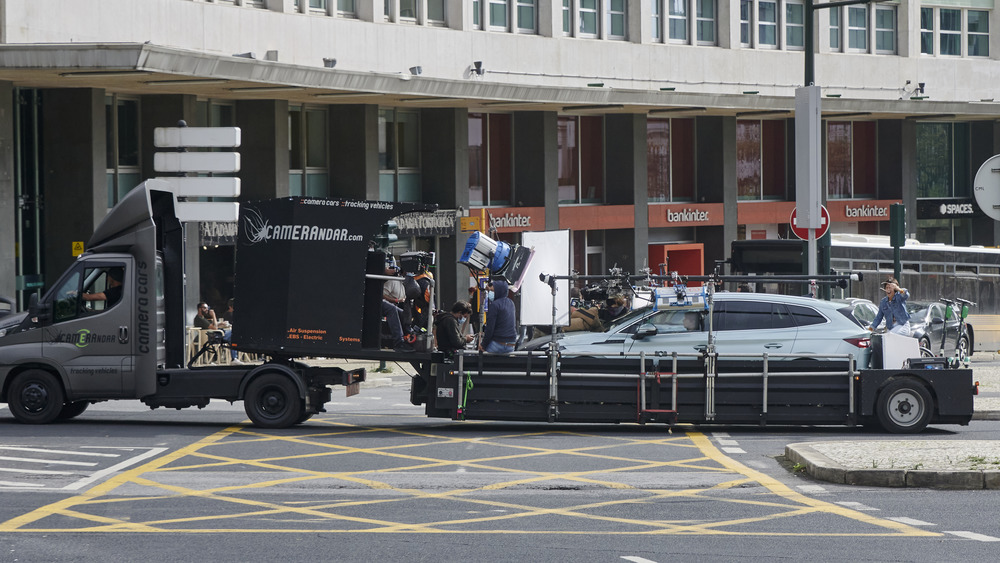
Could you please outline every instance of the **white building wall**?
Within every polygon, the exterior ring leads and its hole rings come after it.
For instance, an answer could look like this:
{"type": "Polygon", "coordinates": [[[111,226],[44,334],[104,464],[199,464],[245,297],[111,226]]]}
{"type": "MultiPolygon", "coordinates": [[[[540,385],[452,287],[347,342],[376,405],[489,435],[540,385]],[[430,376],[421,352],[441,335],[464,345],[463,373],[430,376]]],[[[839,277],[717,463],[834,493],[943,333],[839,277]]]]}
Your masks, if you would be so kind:
{"type": "MultiPolygon", "coordinates": [[[[214,54],[253,52],[262,59],[267,51],[277,51],[279,62],[320,67],[324,57],[338,58],[337,69],[385,73],[405,73],[410,66],[421,65],[425,76],[456,80],[480,80],[503,83],[575,87],[603,81],[605,87],[648,91],[670,86],[683,93],[736,94],[753,91],[763,95],[791,96],[803,80],[803,52],[640,43],[641,32],[633,42],[543,36],[455,29],[400,23],[378,23],[319,14],[294,13],[291,0],[272,0],[269,9],[197,0],[9,0],[0,3],[3,10],[3,40],[7,43],[87,43],[144,42],[214,54]],[[471,76],[468,69],[475,60],[483,61],[487,72],[482,78],[471,76]]],[[[977,101],[998,97],[994,84],[1000,82],[1000,63],[994,59],[919,56],[919,15],[919,3],[904,0],[898,11],[899,51],[911,56],[828,53],[825,26],[819,26],[821,51],[816,57],[816,76],[825,93],[851,99],[897,100],[906,81],[926,83],[926,95],[933,101],[977,101]]],[[[739,0],[719,0],[718,24],[721,44],[739,45],[739,0]]],[[[450,0],[445,10],[457,29],[472,23],[467,10],[450,0]]],[[[560,14],[550,0],[538,2],[539,20],[556,28],[561,21],[548,22],[560,14]]],[[[359,1],[359,13],[381,21],[381,2],[359,1]]],[[[633,31],[649,11],[636,9],[629,27],[633,31]]],[[[995,48],[1000,26],[994,25],[991,42],[995,48]]]]}

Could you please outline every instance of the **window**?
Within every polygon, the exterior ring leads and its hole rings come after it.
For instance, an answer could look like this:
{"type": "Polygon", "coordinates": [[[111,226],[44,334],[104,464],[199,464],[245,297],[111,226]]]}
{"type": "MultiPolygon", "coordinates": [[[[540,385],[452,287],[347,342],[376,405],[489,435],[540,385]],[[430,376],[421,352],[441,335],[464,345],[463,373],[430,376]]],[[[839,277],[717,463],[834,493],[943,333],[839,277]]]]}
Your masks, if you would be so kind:
{"type": "Polygon", "coordinates": [[[571,33],[572,11],[571,0],[562,0],[562,27],[563,33],[567,35],[571,33]]]}
{"type": "Polygon", "coordinates": [[[598,21],[597,0],[579,0],[579,31],[581,35],[594,37],[598,34],[598,29],[597,25],[598,21]]]}
{"type": "Polygon", "coordinates": [[[656,41],[662,41],[661,27],[662,25],[662,17],[661,4],[659,0],[652,0],[651,14],[652,38],[656,41]]]}
{"type": "Polygon", "coordinates": [[[971,170],[970,128],[968,123],[940,123],[918,122],[916,130],[917,198],[971,197],[970,187],[972,183],[971,170]]]}
{"type": "Polygon", "coordinates": [[[626,5],[625,0],[606,0],[608,7],[608,37],[615,39],[624,39],[626,36],[626,5]]]}
{"type": "Polygon", "coordinates": [[[829,23],[830,29],[829,33],[831,50],[841,50],[841,9],[838,7],[829,9],[829,23]]]}
{"type": "Polygon", "coordinates": [[[940,54],[944,55],[961,56],[961,10],[955,9],[939,9],[939,18],[940,24],[939,28],[940,54]]]}
{"type": "Polygon", "coordinates": [[[289,108],[289,191],[292,196],[327,197],[329,193],[327,114],[326,109],[294,106],[289,108]]]}
{"type": "Polygon", "coordinates": [[[716,40],[716,25],[715,0],[696,0],[696,19],[697,41],[702,44],[715,44],[716,40]]]}
{"type": "Polygon", "coordinates": [[[820,313],[812,308],[796,305],[786,305],[790,312],[797,326],[806,326],[826,323],[827,319],[820,313]]]}
{"type": "Polygon", "coordinates": [[[141,182],[139,128],[139,101],[113,95],[105,98],[107,205],[110,209],[127,193],[141,182]]]}
{"type": "Polygon", "coordinates": [[[473,29],[482,29],[481,13],[482,5],[482,0],[473,0],[472,5],[472,11],[473,29]]]}
{"type": "Polygon", "coordinates": [[[397,0],[399,5],[399,16],[401,20],[416,20],[416,0],[397,0]]]}
{"type": "Polygon", "coordinates": [[[517,26],[519,31],[530,31],[532,32],[536,30],[536,15],[535,0],[517,0],[517,26]]]}
{"type": "Polygon", "coordinates": [[[652,202],[689,202],[694,200],[694,119],[648,119],[647,124],[647,173],[648,199],[652,202]]]}
{"type": "Polygon", "coordinates": [[[920,53],[928,55],[982,57],[989,57],[989,19],[991,15],[990,11],[968,9],[922,7],[920,13],[920,53]],[[963,44],[966,50],[962,52],[963,44]]]}
{"type": "Polygon", "coordinates": [[[489,0],[489,26],[492,28],[496,28],[506,30],[508,27],[508,11],[507,0],[489,0]]]}
{"type": "Polygon", "coordinates": [[[740,5],[740,40],[742,45],[750,45],[751,41],[750,33],[751,27],[751,16],[752,0],[741,0],[740,5]]]}
{"type": "Polygon", "coordinates": [[[861,198],[876,197],[876,164],[877,158],[876,123],[872,122],[831,121],[827,123],[827,190],[829,199],[861,198]]]}
{"type": "Polygon", "coordinates": [[[863,6],[848,6],[848,49],[855,51],[867,51],[868,47],[868,34],[867,7],[863,6]]]}
{"type": "Polygon", "coordinates": [[[445,20],[445,13],[444,0],[427,0],[427,19],[432,22],[443,23],[445,20]]]}
{"type": "Polygon", "coordinates": [[[422,198],[419,151],[419,114],[415,111],[392,109],[379,109],[379,199],[386,201],[420,202],[422,198]]]}
{"type": "Polygon", "coordinates": [[[967,55],[971,57],[989,57],[989,11],[969,10],[967,13],[968,48],[967,55]]]}
{"type": "Polygon", "coordinates": [[[337,9],[339,14],[344,15],[350,15],[352,16],[356,14],[356,0],[337,0],[337,9]]]}
{"type": "Polygon", "coordinates": [[[122,284],[126,281],[124,264],[115,264],[96,266],[91,262],[87,268],[79,268],[69,274],[57,290],[53,304],[53,321],[58,322],[68,321],[112,308],[120,301],[123,295],[122,284]]]}
{"type": "Polygon", "coordinates": [[[672,40],[686,42],[688,37],[687,32],[687,4],[686,0],[668,0],[669,4],[669,38],[672,40]]]}
{"type": "Polygon", "coordinates": [[[896,51],[896,9],[892,6],[886,7],[876,6],[875,11],[875,49],[877,53],[894,54],[896,51]]]}
{"type": "Polygon", "coordinates": [[[780,120],[737,120],[737,174],[738,200],[775,200],[784,198],[786,189],[786,159],[785,122],[780,120]]]}
{"type": "Polygon", "coordinates": [[[578,117],[563,116],[558,119],[557,140],[559,189],[559,203],[603,203],[604,172],[603,118],[598,116],[578,117]]]}
{"type": "Polygon", "coordinates": [[[805,8],[803,4],[794,2],[787,2],[785,6],[785,41],[786,47],[793,48],[803,48],[805,36],[804,33],[804,18],[805,8]]]}
{"type": "Polygon", "coordinates": [[[934,9],[922,7],[920,10],[920,42],[922,54],[934,54],[934,9]]]}
{"type": "Polygon", "coordinates": [[[471,113],[469,117],[469,185],[471,205],[511,205],[513,201],[512,192],[513,148],[512,117],[507,114],[493,114],[471,113]]]}
{"type": "Polygon", "coordinates": [[[762,46],[777,46],[777,3],[772,1],[758,1],[758,44],[762,46]]]}

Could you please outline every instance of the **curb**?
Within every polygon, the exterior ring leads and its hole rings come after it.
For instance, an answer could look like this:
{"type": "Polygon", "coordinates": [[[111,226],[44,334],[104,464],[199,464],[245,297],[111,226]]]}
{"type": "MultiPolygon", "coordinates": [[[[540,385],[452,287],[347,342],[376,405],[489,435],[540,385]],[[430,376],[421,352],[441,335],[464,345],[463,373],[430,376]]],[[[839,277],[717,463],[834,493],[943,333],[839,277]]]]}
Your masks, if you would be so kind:
{"type": "Polygon", "coordinates": [[[1000,420],[1000,411],[989,410],[987,411],[974,411],[973,413],[972,420],[980,420],[995,421],[1000,420]]]}
{"type": "Polygon", "coordinates": [[[1000,471],[990,470],[963,470],[949,471],[910,469],[856,469],[846,468],[827,456],[818,452],[808,443],[788,444],[785,449],[785,457],[794,464],[804,467],[805,473],[818,480],[839,484],[879,487],[899,487],[965,490],[1000,489],[1000,471]]]}

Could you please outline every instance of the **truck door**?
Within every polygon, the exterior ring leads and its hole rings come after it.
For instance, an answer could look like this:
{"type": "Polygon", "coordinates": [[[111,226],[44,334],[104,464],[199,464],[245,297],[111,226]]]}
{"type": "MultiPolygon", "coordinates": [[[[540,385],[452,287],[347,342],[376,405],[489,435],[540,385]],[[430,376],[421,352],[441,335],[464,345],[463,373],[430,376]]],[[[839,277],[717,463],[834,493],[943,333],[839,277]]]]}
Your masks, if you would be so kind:
{"type": "Polygon", "coordinates": [[[112,398],[122,396],[124,378],[131,378],[130,370],[134,369],[131,327],[132,313],[132,280],[134,273],[131,258],[116,260],[102,258],[80,261],[61,279],[52,295],[52,322],[41,330],[46,331],[42,354],[63,367],[68,379],[67,391],[71,400],[92,397],[112,398]]]}

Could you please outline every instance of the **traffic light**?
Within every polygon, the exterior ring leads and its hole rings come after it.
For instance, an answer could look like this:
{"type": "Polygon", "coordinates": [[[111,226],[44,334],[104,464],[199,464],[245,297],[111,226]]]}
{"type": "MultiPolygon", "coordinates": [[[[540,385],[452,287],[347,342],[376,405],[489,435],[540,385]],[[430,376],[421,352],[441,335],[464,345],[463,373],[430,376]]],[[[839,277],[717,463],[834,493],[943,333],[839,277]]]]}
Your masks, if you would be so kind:
{"type": "Polygon", "coordinates": [[[906,219],[905,206],[901,203],[895,203],[890,205],[890,245],[894,247],[900,247],[905,246],[906,232],[906,219]]]}

